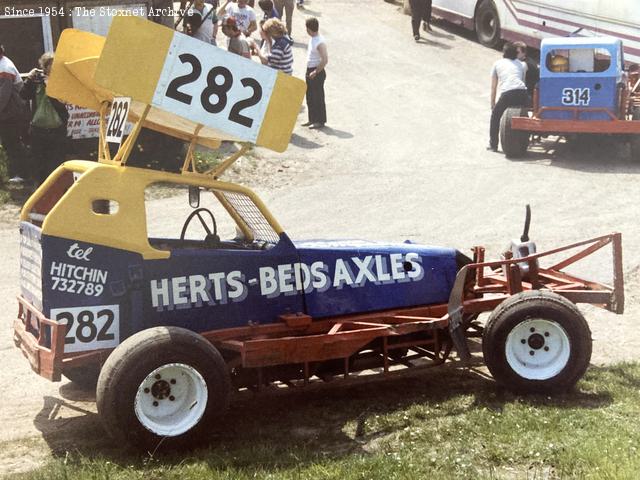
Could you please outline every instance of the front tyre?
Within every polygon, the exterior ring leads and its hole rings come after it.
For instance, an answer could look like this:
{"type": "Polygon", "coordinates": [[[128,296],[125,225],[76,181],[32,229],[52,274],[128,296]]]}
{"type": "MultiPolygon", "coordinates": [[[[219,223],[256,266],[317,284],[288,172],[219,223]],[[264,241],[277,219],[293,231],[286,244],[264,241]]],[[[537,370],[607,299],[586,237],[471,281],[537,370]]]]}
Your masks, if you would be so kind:
{"type": "Polygon", "coordinates": [[[572,388],[585,372],[589,364],[592,347],[591,334],[587,322],[574,304],[554,293],[539,291],[529,291],[512,296],[497,307],[491,315],[483,334],[483,353],[485,362],[495,380],[510,390],[529,393],[554,393],[572,388]]]}
{"type": "Polygon", "coordinates": [[[476,11],[475,18],[475,29],[478,40],[480,43],[488,47],[493,48],[497,47],[501,40],[501,26],[498,12],[492,0],[482,0],[476,11]]]}
{"type": "Polygon", "coordinates": [[[126,443],[136,448],[153,451],[160,445],[170,448],[191,447],[202,441],[211,430],[228,405],[230,389],[230,379],[225,363],[218,351],[201,336],[188,330],[176,327],[157,327],[140,332],[125,340],[108,358],[101,371],[97,387],[97,407],[104,427],[115,441],[126,443]]]}

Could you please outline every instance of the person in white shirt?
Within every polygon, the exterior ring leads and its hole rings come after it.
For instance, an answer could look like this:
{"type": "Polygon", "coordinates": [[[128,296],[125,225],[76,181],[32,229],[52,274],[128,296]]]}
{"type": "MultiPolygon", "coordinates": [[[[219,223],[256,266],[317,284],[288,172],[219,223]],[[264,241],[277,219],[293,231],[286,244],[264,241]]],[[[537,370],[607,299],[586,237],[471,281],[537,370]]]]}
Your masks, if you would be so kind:
{"type": "Polygon", "coordinates": [[[310,38],[307,51],[307,64],[306,79],[307,87],[306,98],[308,114],[308,121],[301,125],[308,126],[313,129],[319,129],[324,127],[326,122],[326,112],[324,88],[324,84],[326,77],[326,73],[325,68],[328,62],[328,53],[326,43],[324,37],[319,34],[319,23],[317,18],[312,17],[305,20],[306,28],[310,38]]]}
{"type": "Polygon", "coordinates": [[[255,31],[257,30],[257,18],[254,10],[247,4],[247,0],[237,0],[237,3],[227,0],[225,2],[218,11],[218,16],[231,16],[235,18],[238,27],[243,34],[248,37],[255,31]]]}
{"type": "Polygon", "coordinates": [[[26,153],[22,138],[26,126],[25,105],[19,94],[23,86],[23,82],[19,73],[13,62],[4,55],[4,47],[0,44],[0,141],[6,153],[8,161],[8,173],[10,178],[9,183],[22,183],[26,175],[26,153]]]}
{"type": "Polygon", "coordinates": [[[491,71],[492,84],[491,89],[491,105],[492,111],[490,125],[490,141],[487,150],[497,151],[498,147],[500,122],[504,112],[508,107],[525,106],[529,103],[525,79],[527,67],[523,60],[526,55],[526,49],[507,42],[503,49],[503,58],[495,62],[491,71]],[[496,97],[498,92],[500,93],[497,103],[496,97]]]}
{"type": "Polygon", "coordinates": [[[214,5],[204,2],[204,0],[195,0],[192,6],[187,13],[187,17],[200,16],[199,21],[195,22],[200,26],[190,33],[193,37],[210,44],[216,45],[216,38],[218,25],[218,19],[214,5]]]}

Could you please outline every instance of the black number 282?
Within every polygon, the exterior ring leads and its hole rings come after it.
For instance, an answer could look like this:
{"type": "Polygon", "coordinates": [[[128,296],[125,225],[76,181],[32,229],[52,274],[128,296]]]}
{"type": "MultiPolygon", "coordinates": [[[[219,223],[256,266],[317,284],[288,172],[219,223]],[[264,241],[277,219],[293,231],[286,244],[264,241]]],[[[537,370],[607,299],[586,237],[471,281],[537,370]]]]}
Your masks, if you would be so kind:
{"type": "Polygon", "coordinates": [[[93,312],[89,310],[84,310],[79,313],[76,318],[72,312],[60,312],[56,317],[56,321],[66,320],[66,329],[65,344],[74,344],[77,340],[82,343],[89,343],[95,341],[109,341],[114,339],[115,335],[109,331],[114,320],[114,312],[108,309],[100,310],[95,317],[93,312]],[[105,319],[103,326],[99,330],[95,322],[101,318],[105,319]],[[72,332],[74,323],[77,323],[75,333],[72,332]]]}
{"type": "Polygon", "coordinates": [[[123,134],[123,130],[128,113],[129,106],[127,102],[115,101],[112,107],[112,112],[109,124],[107,128],[107,136],[118,137],[122,138],[123,134]]]}
{"type": "MultiPolygon", "coordinates": [[[[227,95],[233,84],[233,75],[230,70],[222,66],[215,66],[207,74],[207,85],[201,93],[200,100],[202,107],[208,112],[214,114],[219,113],[225,109],[228,101],[227,95]],[[212,96],[215,96],[216,103],[212,103],[212,96]]],[[[187,63],[191,65],[192,69],[190,73],[174,78],[169,84],[165,96],[186,104],[191,105],[193,97],[179,90],[180,87],[187,85],[197,80],[202,72],[202,67],[198,58],[191,54],[185,53],[178,57],[183,64],[187,63]]],[[[262,87],[254,78],[241,78],[240,83],[245,87],[251,88],[253,92],[251,96],[234,104],[231,109],[228,118],[231,121],[249,128],[253,125],[253,119],[241,114],[243,110],[257,104],[262,99],[262,87]]]]}

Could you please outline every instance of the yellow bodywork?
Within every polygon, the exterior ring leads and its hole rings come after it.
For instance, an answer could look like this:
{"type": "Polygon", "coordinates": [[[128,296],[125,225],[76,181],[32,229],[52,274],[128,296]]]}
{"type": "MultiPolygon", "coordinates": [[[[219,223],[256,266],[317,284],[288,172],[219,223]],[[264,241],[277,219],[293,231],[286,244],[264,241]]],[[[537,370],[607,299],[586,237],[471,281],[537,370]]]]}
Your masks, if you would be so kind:
{"type": "MultiPolygon", "coordinates": [[[[123,95],[127,96],[130,92],[118,92],[99,86],[95,80],[95,73],[106,41],[105,37],[76,29],[65,29],[62,34],[57,47],[51,74],[47,86],[47,94],[64,102],[103,113],[107,113],[103,107],[109,105],[116,96],[123,95]]],[[[198,124],[155,108],[151,108],[143,122],[143,127],[189,142],[195,135],[196,143],[215,149],[220,147],[221,133],[207,127],[198,129],[198,124]]],[[[129,115],[129,120],[134,122],[140,120],[147,104],[140,101],[133,101],[129,115]]],[[[138,59],[137,71],[139,77],[146,78],[148,74],[147,65],[144,56],[142,61],[138,59]]],[[[120,74],[117,69],[113,74],[120,74]]]]}
{"type": "MultiPolygon", "coordinates": [[[[270,235],[282,233],[282,229],[259,198],[248,188],[217,180],[223,171],[245,152],[250,145],[246,142],[238,151],[209,171],[197,172],[194,165],[193,153],[196,144],[218,149],[222,140],[232,140],[218,130],[150,105],[170,47],[176,32],[143,19],[122,16],[114,18],[108,38],[75,29],[67,29],[61,34],[47,88],[47,94],[68,103],[100,112],[99,163],[77,160],[66,162],[53,172],[24,205],[20,220],[41,224],[42,234],[140,253],[144,259],[162,259],[170,257],[170,252],[154,248],[148,240],[145,205],[145,189],[153,183],[168,183],[187,186],[196,186],[212,191],[234,220],[247,241],[260,240],[261,228],[268,223],[270,235]],[[140,130],[144,127],[190,142],[180,174],[130,167],[125,165],[140,130]],[[112,160],[106,138],[106,117],[114,97],[125,96],[132,98],[127,120],[136,122],[133,130],[112,160]],[[253,216],[240,212],[234,203],[239,194],[260,218],[257,225],[253,216]],[[101,208],[94,208],[95,201],[111,201],[119,207],[113,213],[97,213],[101,208]]],[[[306,88],[304,81],[278,72],[255,143],[281,152],[287,147],[306,88]]]]}
{"type": "MultiPolygon", "coordinates": [[[[44,182],[25,204],[21,213],[21,220],[29,222],[33,209],[64,173],[74,172],[80,176],[45,216],[42,226],[42,234],[100,245],[140,253],[144,259],[161,259],[170,257],[170,252],[153,248],[148,241],[145,206],[145,189],[153,183],[171,183],[177,185],[192,185],[211,190],[244,194],[252,201],[276,233],[280,234],[283,230],[256,194],[246,187],[231,183],[218,181],[205,175],[191,176],[137,168],[77,160],[64,163],[44,182]],[[118,203],[117,213],[110,214],[94,213],[93,204],[95,200],[108,200],[118,203]]],[[[242,218],[223,201],[223,204],[247,238],[251,240],[251,233],[242,218]]]]}
{"type": "MultiPolygon", "coordinates": [[[[145,110],[151,103],[174,35],[183,35],[171,29],[138,17],[118,16],[114,20],[107,38],[75,29],[64,30],[59,41],[47,89],[48,95],[68,103],[103,112],[103,106],[118,96],[132,97],[132,102],[129,121],[142,120],[142,126],[186,141],[196,138],[196,143],[218,149],[221,140],[235,141],[233,137],[211,126],[205,126],[154,107],[145,110]]],[[[276,80],[263,122],[255,144],[279,152],[286,150],[306,89],[305,81],[277,71],[276,80]]]]}

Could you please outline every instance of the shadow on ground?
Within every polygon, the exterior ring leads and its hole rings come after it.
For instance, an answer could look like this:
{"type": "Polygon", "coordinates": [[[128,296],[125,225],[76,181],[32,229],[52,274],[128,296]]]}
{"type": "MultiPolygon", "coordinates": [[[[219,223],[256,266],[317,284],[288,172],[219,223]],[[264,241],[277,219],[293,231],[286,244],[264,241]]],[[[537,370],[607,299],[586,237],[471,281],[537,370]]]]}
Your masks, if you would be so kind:
{"type": "Polygon", "coordinates": [[[329,136],[334,136],[341,139],[349,139],[355,136],[349,132],[344,131],[333,128],[329,126],[325,126],[325,127],[318,129],[319,132],[329,136]]]}
{"type": "Polygon", "coordinates": [[[458,37],[477,42],[478,44],[475,32],[466,29],[461,26],[453,24],[441,19],[433,18],[432,21],[432,27],[435,25],[438,29],[428,33],[425,35],[432,35],[436,37],[454,40],[458,37]]]}
{"type": "MultiPolygon", "coordinates": [[[[391,432],[365,429],[365,419],[374,415],[383,415],[405,410],[414,405],[438,408],[439,403],[460,399],[460,412],[449,409],[438,414],[447,416],[463,414],[470,408],[501,412],[507,404],[515,402],[564,408],[602,408],[614,402],[608,391],[593,392],[576,390],[566,394],[554,396],[517,396],[496,385],[481,366],[477,357],[475,366],[463,368],[454,362],[439,367],[400,371],[387,378],[381,376],[326,383],[319,382],[300,389],[277,389],[256,393],[245,391],[237,394],[219,429],[211,434],[209,445],[189,453],[189,459],[227,467],[256,469],[262,471],[316,462],[328,454],[335,459],[366,451],[375,440],[391,432]]],[[[72,401],[93,399],[93,394],[80,391],[71,386],[60,388],[61,398],[46,397],[43,408],[33,421],[56,456],[79,454],[89,458],[107,459],[123,466],[141,464],[150,460],[169,467],[184,460],[184,454],[157,451],[153,456],[132,452],[111,443],[102,429],[97,415],[73,405],[72,401]],[[62,420],[56,419],[58,411],[63,407],[72,409],[77,416],[62,420]]],[[[621,378],[620,382],[634,386],[640,385],[640,378],[621,378]]]]}
{"type": "Polygon", "coordinates": [[[420,39],[415,42],[419,44],[424,44],[428,46],[439,48],[445,50],[449,50],[454,48],[446,44],[444,44],[435,40],[432,40],[427,37],[425,33],[422,33],[420,39]]]}
{"type": "Polygon", "coordinates": [[[619,137],[604,135],[580,135],[566,139],[562,137],[550,136],[531,143],[525,157],[517,159],[510,159],[515,162],[533,162],[547,165],[553,167],[566,169],[589,173],[611,173],[640,174],[640,159],[632,158],[628,143],[621,141],[619,137]]]}
{"type": "Polygon", "coordinates": [[[322,145],[318,143],[301,136],[295,133],[293,133],[290,140],[290,143],[298,147],[305,149],[316,149],[322,147],[322,145]]]}

